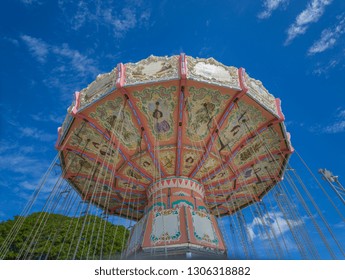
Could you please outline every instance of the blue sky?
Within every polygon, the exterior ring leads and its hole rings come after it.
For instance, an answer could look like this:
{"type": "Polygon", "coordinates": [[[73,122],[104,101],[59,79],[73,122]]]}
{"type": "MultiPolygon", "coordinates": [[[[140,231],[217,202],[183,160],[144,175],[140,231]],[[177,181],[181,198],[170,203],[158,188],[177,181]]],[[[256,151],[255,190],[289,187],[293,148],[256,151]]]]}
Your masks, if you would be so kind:
{"type": "Polygon", "coordinates": [[[57,152],[54,147],[57,135],[56,131],[63,121],[67,107],[71,104],[74,92],[87,86],[100,73],[110,72],[119,62],[134,62],[152,55],[176,55],[182,52],[195,57],[212,57],[226,65],[244,67],[250,76],[260,80],[271,93],[282,100],[282,107],[286,120],[287,129],[291,133],[293,146],[303,157],[316,174],[319,167],[331,169],[345,183],[344,161],[345,157],[345,0],[277,0],[179,1],[143,1],[139,0],[119,1],[85,1],[63,0],[54,1],[34,0],[3,0],[0,15],[0,57],[1,61],[0,90],[0,160],[0,220],[6,220],[19,213],[57,152]]]}

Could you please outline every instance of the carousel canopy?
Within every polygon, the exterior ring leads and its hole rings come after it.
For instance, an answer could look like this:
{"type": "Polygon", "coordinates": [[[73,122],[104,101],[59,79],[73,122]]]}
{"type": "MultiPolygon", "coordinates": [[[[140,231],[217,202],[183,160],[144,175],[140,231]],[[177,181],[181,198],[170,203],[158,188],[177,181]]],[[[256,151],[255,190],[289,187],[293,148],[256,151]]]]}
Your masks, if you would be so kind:
{"type": "Polygon", "coordinates": [[[237,68],[223,65],[212,58],[206,59],[195,58],[181,54],[180,56],[164,57],[151,56],[137,63],[120,64],[109,73],[100,75],[86,88],[76,93],[74,103],[68,110],[68,114],[59,132],[59,138],[56,145],[59,151],[64,176],[86,201],[90,201],[108,213],[138,220],[146,213],[153,186],[168,184],[173,179],[175,184],[186,178],[195,183],[196,192],[201,193],[210,213],[217,216],[229,215],[261,199],[282,177],[289,156],[293,150],[285,127],[279,99],[270,94],[261,82],[250,77],[243,68],[237,68]]]}

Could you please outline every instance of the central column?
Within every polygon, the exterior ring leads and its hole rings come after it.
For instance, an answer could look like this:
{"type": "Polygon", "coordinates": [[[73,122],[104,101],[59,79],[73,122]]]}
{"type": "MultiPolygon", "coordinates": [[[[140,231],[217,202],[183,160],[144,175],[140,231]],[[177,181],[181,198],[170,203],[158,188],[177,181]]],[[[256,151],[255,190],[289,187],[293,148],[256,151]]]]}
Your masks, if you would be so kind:
{"type": "Polygon", "coordinates": [[[150,186],[147,191],[148,203],[144,217],[133,227],[127,246],[126,253],[127,258],[171,258],[181,259],[188,258],[202,258],[209,259],[226,257],[226,248],[216,220],[214,216],[210,214],[204,200],[205,195],[203,185],[195,180],[184,177],[169,177],[157,181],[150,186]]]}

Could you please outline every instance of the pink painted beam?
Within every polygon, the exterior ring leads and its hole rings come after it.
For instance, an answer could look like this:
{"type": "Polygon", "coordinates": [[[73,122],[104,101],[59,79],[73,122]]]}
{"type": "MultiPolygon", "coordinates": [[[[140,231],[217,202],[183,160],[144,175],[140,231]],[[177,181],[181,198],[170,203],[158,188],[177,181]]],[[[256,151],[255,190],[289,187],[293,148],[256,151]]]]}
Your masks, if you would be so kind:
{"type": "MultiPolygon", "coordinates": [[[[239,176],[243,171],[256,164],[265,159],[270,157],[272,153],[272,155],[278,155],[282,153],[287,154],[291,153],[289,152],[291,151],[285,151],[275,150],[277,151],[272,151],[271,154],[265,154],[260,156],[256,159],[255,159],[244,165],[240,168],[234,171],[237,171],[238,175],[235,174],[235,175],[229,178],[226,178],[210,184],[209,185],[205,185],[205,188],[217,186],[219,184],[225,184],[231,182],[239,177],[239,176]]],[[[228,161],[231,162],[231,161],[232,160],[228,161]]],[[[217,171],[216,175],[218,173],[217,171]]]]}
{"type": "MultiPolygon", "coordinates": [[[[146,188],[146,185],[135,179],[124,175],[118,174],[116,174],[116,172],[115,168],[112,164],[108,163],[105,163],[108,165],[104,165],[109,172],[116,178],[123,180],[128,183],[132,183],[139,186],[146,188]]],[[[98,164],[102,165],[102,164],[106,162],[102,160],[97,160],[87,157],[90,159],[94,161],[98,164]]],[[[67,151],[71,151],[78,154],[81,154],[73,150],[65,150],[67,151]]],[[[86,152],[84,152],[83,151],[82,155],[88,156],[84,153],[86,152]]],[[[66,175],[63,177],[67,178],[66,175]]]]}
{"type": "MultiPolygon", "coordinates": [[[[119,141],[116,136],[112,133],[111,132],[111,136],[108,131],[104,130],[104,128],[99,125],[98,124],[93,122],[94,121],[91,117],[86,116],[79,112],[75,113],[77,114],[72,113],[72,115],[76,118],[82,119],[83,120],[93,129],[94,129],[104,137],[106,141],[110,142],[112,146],[112,148],[118,151],[125,162],[144,177],[149,180],[152,181],[152,176],[146,172],[147,171],[141,169],[137,164],[129,160],[125,154],[126,154],[123,150],[123,146],[119,141]],[[113,139],[113,141],[109,140],[113,139]]],[[[65,147],[63,146],[64,147],[60,147],[60,151],[61,150],[65,147]]]]}
{"type": "Polygon", "coordinates": [[[280,106],[280,100],[276,98],[276,104],[279,114],[279,118],[275,118],[270,120],[266,122],[260,126],[255,130],[245,135],[245,137],[235,148],[232,153],[228,158],[227,163],[224,164],[216,169],[216,170],[200,179],[201,183],[209,179],[208,178],[218,173],[228,165],[226,164],[231,161],[228,160],[232,158],[238,151],[240,149],[246,144],[248,144],[254,140],[255,136],[259,135],[265,131],[265,129],[277,123],[282,123],[285,119],[285,118],[281,111],[280,106]]]}
{"type": "Polygon", "coordinates": [[[239,144],[234,148],[233,152],[229,156],[225,163],[224,163],[219,167],[217,168],[212,172],[206,175],[199,180],[203,182],[209,179],[207,178],[214,176],[225,168],[230,164],[233,157],[237,154],[239,150],[243,148],[243,146],[251,143],[255,138],[255,136],[259,135],[265,131],[267,127],[268,127],[278,122],[282,122],[284,120],[278,120],[274,119],[267,122],[266,122],[259,127],[255,130],[245,136],[245,138],[241,140],[239,144]]]}
{"type": "MultiPolygon", "coordinates": [[[[117,186],[113,187],[114,182],[110,182],[109,180],[103,180],[102,178],[101,182],[99,182],[100,180],[96,178],[90,178],[90,176],[89,175],[73,173],[67,173],[64,178],[72,180],[77,177],[84,178],[88,180],[92,180],[93,183],[96,183],[98,180],[98,184],[105,185],[115,191],[119,191],[124,193],[127,191],[128,193],[128,189],[126,188],[121,187],[117,186]]],[[[134,194],[146,194],[146,191],[145,191],[133,189],[130,191],[134,194]]],[[[140,187],[145,187],[141,185],[140,185],[140,187]]]]}
{"type": "Polygon", "coordinates": [[[62,135],[62,127],[58,127],[57,132],[58,130],[58,136],[57,140],[55,144],[55,148],[58,150],[60,150],[60,142],[62,135]]]}
{"type": "Polygon", "coordinates": [[[221,130],[224,124],[226,119],[229,115],[233,108],[235,103],[247,93],[248,89],[245,85],[244,80],[244,75],[245,71],[244,68],[239,68],[238,71],[239,81],[241,89],[241,91],[237,92],[230,101],[220,117],[219,121],[213,131],[211,135],[211,137],[206,146],[206,148],[205,152],[202,157],[199,161],[197,165],[194,169],[189,175],[189,177],[193,178],[197,173],[208,158],[211,151],[215,142],[218,137],[221,130]]]}
{"type": "Polygon", "coordinates": [[[186,83],[187,71],[187,62],[186,57],[184,53],[182,53],[181,55],[180,53],[179,64],[179,68],[180,78],[179,87],[180,91],[178,105],[178,118],[177,139],[177,154],[175,166],[176,170],[175,169],[176,176],[180,176],[181,174],[181,168],[182,168],[181,164],[182,142],[183,121],[184,103],[184,98],[185,94],[184,92],[186,83]]]}
{"type": "Polygon", "coordinates": [[[143,126],[143,123],[139,116],[137,112],[137,109],[135,104],[125,88],[124,89],[125,79],[125,66],[121,63],[117,65],[118,71],[117,70],[118,76],[116,82],[116,88],[120,90],[127,100],[127,101],[134,116],[137,122],[137,124],[142,130],[143,137],[146,143],[147,148],[157,170],[160,170],[161,176],[164,177],[165,175],[164,169],[160,164],[158,160],[155,156],[153,150],[153,146],[149,139],[145,130],[143,126]]]}
{"type": "MultiPolygon", "coordinates": [[[[98,178],[97,177],[97,176],[91,178],[89,175],[81,173],[72,173],[68,172],[62,177],[65,179],[69,179],[73,180],[73,178],[77,177],[84,178],[88,180],[91,180],[96,183],[97,181],[99,182],[103,182],[103,180],[98,178]]],[[[146,186],[140,183],[135,182],[130,178],[126,176],[114,175],[115,178],[120,179],[128,183],[129,184],[133,184],[141,187],[142,188],[146,188],[146,186]]],[[[138,194],[142,194],[142,191],[138,191],[137,190],[138,194]]]]}
{"type": "MultiPolygon", "coordinates": [[[[209,186],[205,186],[205,194],[208,195],[228,195],[239,190],[243,187],[249,185],[247,184],[251,184],[259,182],[260,181],[256,178],[251,178],[253,179],[243,181],[243,182],[236,184],[236,185],[235,189],[224,190],[222,189],[214,189],[210,190],[209,186]]],[[[275,184],[276,183],[282,180],[282,179],[275,176],[277,178],[272,179],[272,177],[268,176],[262,176],[260,182],[266,183],[270,183],[271,182],[275,184]]],[[[216,185],[213,187],[221,186],[221,184],[217,185],[216,185]]]]}
{"type": "Polygon", "coordinates": [[[80,101],[81,103],[80,96],[80,92],[75,92],[75,104],[72,109],[72,115],[78,114],[77,113],[80,108],[80,101]]]}

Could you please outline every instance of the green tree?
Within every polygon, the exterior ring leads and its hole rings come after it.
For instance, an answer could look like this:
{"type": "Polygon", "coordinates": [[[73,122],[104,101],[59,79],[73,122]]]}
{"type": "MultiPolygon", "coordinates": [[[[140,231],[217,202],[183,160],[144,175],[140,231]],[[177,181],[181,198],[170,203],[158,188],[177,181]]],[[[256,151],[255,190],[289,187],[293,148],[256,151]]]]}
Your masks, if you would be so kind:
{"type": "Polygon", "coordinates": [[[43,212],[37,212],[26,217],[19,229],[12,233],[11,230],[22,217],[16,216],[11,220],[0,223],[0,252],[4,248],[8,249],[4,259],[62,259],[109,259],[119,258],[129,236],[129,231],[123,226],[115,225],[97,216],[91,215],[86,215],[79,218],[75,218],[57,214],[51,214],[43,212]],[[11,243],[5,242],[6,238],[11,232],[11,243]]]}

